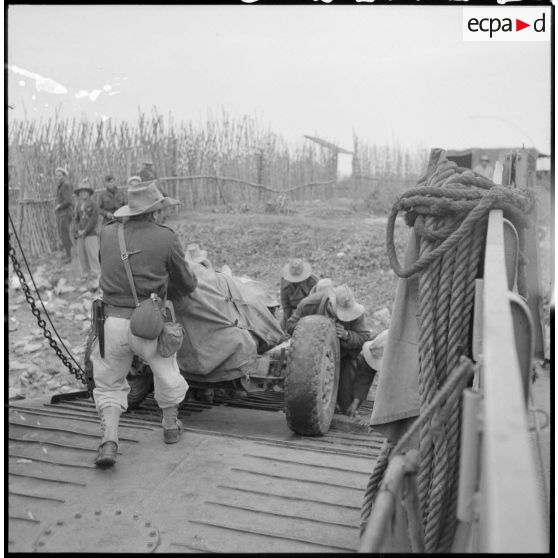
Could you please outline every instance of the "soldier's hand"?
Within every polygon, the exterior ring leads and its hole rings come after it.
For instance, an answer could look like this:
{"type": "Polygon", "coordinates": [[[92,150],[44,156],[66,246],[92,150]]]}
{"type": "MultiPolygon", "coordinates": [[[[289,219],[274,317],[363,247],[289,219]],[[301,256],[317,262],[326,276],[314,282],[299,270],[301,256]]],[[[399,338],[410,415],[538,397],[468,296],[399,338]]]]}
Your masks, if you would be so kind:
{"type": "Polygon", "coordinates": [[[110,220],[112,220],[114,217],[113,213],[109,212],[107,212],[106,217],[110,220]]]}
{"type": "Polygon", "coordinates": [[[336,333],[338,338],[342,340],[346,340],[349,336],[348,332],[341,324],[337,323],[336,324],[336,333]]]}

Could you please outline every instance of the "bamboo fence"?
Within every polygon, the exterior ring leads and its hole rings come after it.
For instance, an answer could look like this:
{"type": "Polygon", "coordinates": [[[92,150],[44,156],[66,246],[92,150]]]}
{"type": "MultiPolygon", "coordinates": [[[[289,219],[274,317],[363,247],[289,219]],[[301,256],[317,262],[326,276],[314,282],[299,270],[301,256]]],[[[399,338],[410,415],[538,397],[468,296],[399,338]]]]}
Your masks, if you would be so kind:
{"type": "MultiPolygon", "coordinates": [[[[85,119],[60,119],[13,121],[8,124],[9,210],[26,249],[33,256],[48,254],[57,248],[58,242],[54,212],[54,170],[58,167],[66,168],[74,187],[85,177],[96,191],[104,189],[104,176],[111,173],[121,187],[125,189],[128,177],[139,173],[144,161],[151,159],[165,193],[180,200],[182,209],[193,209],[206,206],[247,204],[251,206],[276,200],[281,196],[293,201],[326,199],[345,194],[338,191],[335,162],[336,154],[309,141],[296,148],[289,148],[281,137],[251,117],[233,119],[225,112],[210,116],[205,123],[174,122],[171,114],[165,120],[154,107],[150,115],[140,112],[136,125],[111,120],[92,122],[85,119]]],[[[372,151],[361,142],[357,156],[363,177],[354,179],[349,196],[366,198],[380,187],[378,178],[367,179],[365,175],[375,172],[370,161],[372,151]]],[[[389,156],[402,158],[398,150],[389,156]]],[[[355,136],[355,153],[358,141],[355,136]]]]}

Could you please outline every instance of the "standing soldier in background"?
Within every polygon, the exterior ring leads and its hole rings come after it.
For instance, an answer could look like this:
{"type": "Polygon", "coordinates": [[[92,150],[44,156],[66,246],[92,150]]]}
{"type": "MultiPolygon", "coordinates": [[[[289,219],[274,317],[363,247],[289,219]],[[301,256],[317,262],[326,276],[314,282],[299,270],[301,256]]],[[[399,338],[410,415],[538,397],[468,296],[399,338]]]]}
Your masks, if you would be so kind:
{"type": "Polygon", "coordinates": [[[184,398],[188,386],[178,367],[176,356],[164,357],[158,353],[158,339],[146,339],[132,334],[130,320],[136,306],[131,284],[133,282],[137,298],[140,303],[156,295],[161,299],[185,296],[197,288],[197,278],[188,265],[178,237],[174,231],[158,222],[161,209],[179,202],[161,194],[154,182],[136,184],[128,189],[128,204],[115,211],[115,220],[102,228],[100,241],[101,278],[100,287],[103,293],[102,310],[104,321],[97,325],[97,339],[93,344],[91,356],[95,386],[93,393],[96,406],[101,419],[102,437],[95,463],[97,467],[109,467],[115,464],[118,444],[118,424],[121,413],[127,411],[129,386],[126,380],[134,355],[139,357],[153,370],[155,399],[162,410],[164,443],[178,443],[183,427],[178,418],[178,407],[184,398]],[[129,262],[130,278],[124,261],[129,262]]]}
{"type": "Polygon", "coordinates": [[[287,321],[296,309],[299,303],[310,294],[311,289],[315,286],[318,281],[318,277],[312,274],[312,268],[309,263],[299,258],[295,258],[283,267],[280,289],[281,303],[283,314],[281,324],[284,330],[286,327],[287,321]]]}
{"type": "Polygon", "coordinates": [[[74,234],[76,241],[78,256],[83,278],[85,280],[91,279],[96,283],[100,275],[99,252],[99,246],[97,232],[99,209],[97,204],[92,198],[94,191],[85,178],[75,191],[79,198],[77,205],[74,226],[74,234]]]}
{"type": "Polygon", "coordinates": [[[483,154],[480,158],[480,163],[475,166],[473,171],[487,178],[492,179],[494,172],[494,168],[490,164],[490,160],[487,155],[483,154]]]}
{"type": "Polygon", "coordinates": [[[113,176],[109,174],[105,178],[105,184],[106,190],[100,194],[99,211],[100,214],[103,218],[103,225],[112,220],[114,212],[125,204],[125,198],[123,193],[118,188],[115,180],[113,176]]]}
{"type": "Polygon", "coordinates": [[[158,178],[156,173],[153,167],[153,162],[150,160],[145,160],[144,165],[139,174],[140,177],[143,182],[154,180],[158,178]]]}
{"type": "Polygon", "coordinates": [[[56,185],[56,201],[55,210],[58,232],[62,244],[62,248],[65,252],[65,257],[62,261],[63,264],[70,263],[72,259],[71,255],[72,243],[70,235],[70,230],[73,213],[73,190],[68,178],[68,171],[62,167],[58,167],[55,171],[56,185]]]}
{"type": "Polygon", "coordinates": [[[365,400],[374,378],[375,371],[359,356],[366,341],[370,340],[371,334],[365,323],[363,306],[356,302],[353,292],[347,285],[343,284],[333,289],[316,292],[302,300],[288,321],[287,326],[287,333],[292,335],[298,322],[302,317],[310,315],[321,315],[329,317],[335,321],[337,337],[339,338],[341,358],[337,403],[340,411],[350,416],[354,416],[361,402],[365,400]]]}

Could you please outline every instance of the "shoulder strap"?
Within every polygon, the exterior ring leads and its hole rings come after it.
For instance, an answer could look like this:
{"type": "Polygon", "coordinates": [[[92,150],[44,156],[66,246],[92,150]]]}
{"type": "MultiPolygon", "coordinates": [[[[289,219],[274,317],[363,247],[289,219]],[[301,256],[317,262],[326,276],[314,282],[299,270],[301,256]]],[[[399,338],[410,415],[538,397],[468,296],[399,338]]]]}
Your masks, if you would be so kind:
{"type": "Polygon", "coordinates": [[[324,295],[321,300],[318,307],[317,314],[327,316],[327,312],[326,309],[329,298],[327,295],[324,295]]]}
{"type": "Polygon", "coordinates": [[[119,221],[118,226],[118,238],[120,247],[121,257],[124,265],[131,289],[134,301],[137,308],[139,304],[135,287],[133,280],[133,277],[128,259],[128,254],[125,242],[124,234],[124,230],[123,223],[119,221]]]}

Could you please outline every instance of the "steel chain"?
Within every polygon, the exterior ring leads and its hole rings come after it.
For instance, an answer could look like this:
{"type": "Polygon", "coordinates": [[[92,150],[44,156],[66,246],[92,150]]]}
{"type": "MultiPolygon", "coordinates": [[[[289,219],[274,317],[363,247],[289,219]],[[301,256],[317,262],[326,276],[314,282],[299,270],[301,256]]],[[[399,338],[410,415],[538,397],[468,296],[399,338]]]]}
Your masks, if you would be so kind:
{"type": "Polygon", "coordinates": [[[43,335],[49,342],[49,344],[61,361],[76,378],[86,385],[88,385],[85,373],[81,368],[76,368],[65,355],[59,346],[56,340],[52,338],[52,333],[47,327],[45,320],[41,316],[41,312],[38,307],[23,273],[19,262],[16,256],[15,250],[9,238],[8,243],[8,253],[13,266],[14,271],[18,277],[27,302],[30,305],[32,314],[36,317],[38,326],[43,330],[43,335]]]}

